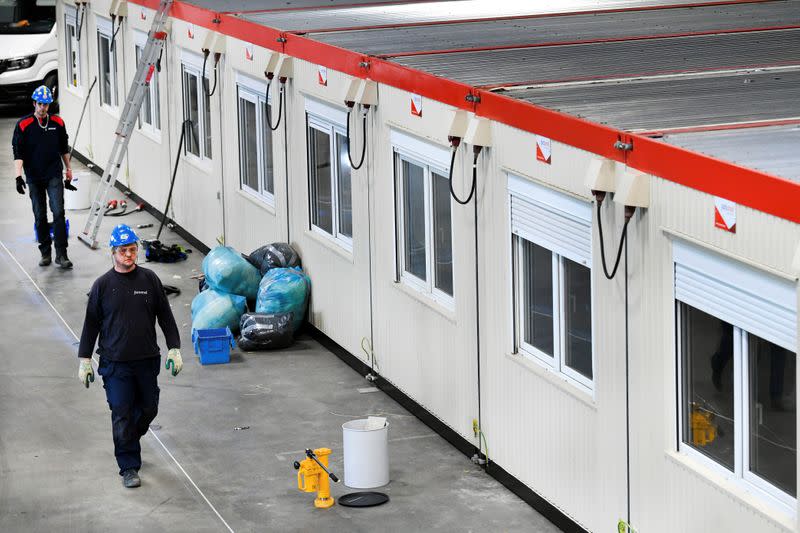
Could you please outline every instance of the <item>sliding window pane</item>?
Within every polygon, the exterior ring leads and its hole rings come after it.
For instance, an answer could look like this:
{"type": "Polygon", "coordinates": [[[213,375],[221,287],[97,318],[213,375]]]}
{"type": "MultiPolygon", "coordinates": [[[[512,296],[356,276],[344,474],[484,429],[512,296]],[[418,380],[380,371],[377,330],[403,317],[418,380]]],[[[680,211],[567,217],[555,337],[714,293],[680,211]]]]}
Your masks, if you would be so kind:
{"type": "Polygon", "coordinates": [[[426,259],[425,215],[424,168],[402,160],[403,190],[403,201],[404,223],[403,227],[404,237],[404,256],[405,270],[423,281],[427,280],[426,259]]]}
{"type": "Polygon", "coordinates": [[[451,201],[448,177],[432,172],[433,192],[433,224],[434,268],[434,279],[436,288],[449,295],[453,295],[452,231],[451,210],[451,201]]]}
{"type": "Polygon", "coordinates": [[[522,280],[521,284],[524,292],[523,297],[523,341],[552,357],[554,353],[554,319],[552,255],[552,251],[522,239],[522,280]]]}
{"type": "Polygon", "coordinates": [[[748,333],[749,386],[749,469],[754,473],[792,496],[796,496],[797,479],[796,472],[797,453],[796,448],[796,358],[795,353],[748,333]]]}
{"type": "Polygon", "coordinates": [[[199,157],[199,113],[197,96],[198,90],[198,77],[191,73],[184,71],[184,96],[185,118],[191,123],[186,127],[184,143],[186,147],[186,151],[199,157]]]}
{"type": "Polygon", "coordinates": [[[589,379],[593,379],[592,356],[591,287],[591,272],[589,268],[563,257],[564,273],[564,308],[566,344],[565,349],[565,365],[589,379]]]}
{"type": "Polygon", "coordinates": [[[103,35],[98,35],[98,61],[101,102],[108,105],[112,105],[112,86],[110,62],[109,47],[109,39],[103,35]]]}
{"type": "Polygon", "coordinates": [[[208,159],[212,159],[211,128],[211,121],[210,100],[209,93],[203,90],[204,106],[203,130],[204,138],[204,157],[208,159]]]}
{"type": "Polygon", "coordinates": [[[338,211],[339,233],[345,236],[352,238],[352,201],[351,178],[351,168],[347,152],[348,146],[346,139],[343,135],[336,133],[336,138],[338,157],[337,161],[338,165],[338,211]]]}
{"type": "Polygon", "coordinates": [[[680,302],[681,335],[680,348],[682,357],[683,383],[682,398],[683,422],[682,438],[685,443],[729,469],[734,471],[734,418],[733,361],[734,349],[732,325],[685,304],[680,302]]]}
{"type": "Polygon", "coordinates": [[[257,142],[256,117],[256,107],[255,103],[245,99],[239,98],[240,108],[240,158],[242,185],[247,187],[258,193],[258,165],[257,142]]]}
{"type": "Polygon", "coordinates": [[[273,149],[273,143],[272,132],[267,124],[267,114],[271,112],[271,106],[262,102],[261,104],[262,114],[262,144],[264,167],[264,178],[263,191],[274,195],[274,172],[273,149]]]}
{"type": "Polygon", "coordinates": [[[330,138],[329,134],[309,126],[309,160],[310,172],[312,223],[329,234],[333,234],[332,193],[330,138]]]}

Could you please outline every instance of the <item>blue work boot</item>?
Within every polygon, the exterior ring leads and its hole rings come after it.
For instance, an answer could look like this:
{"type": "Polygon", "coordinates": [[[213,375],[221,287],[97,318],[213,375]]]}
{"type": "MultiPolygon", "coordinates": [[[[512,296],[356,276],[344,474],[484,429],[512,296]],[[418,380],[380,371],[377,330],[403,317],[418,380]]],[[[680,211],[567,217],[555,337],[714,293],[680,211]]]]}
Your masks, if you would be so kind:
{"type": "Polygon", "coordinates": [[[127,488],[133,488],[140,487],[141,483],[140,478],[137,471],[133,469],[129,469],[122,472],[123,482],[123,486],[127,488]]]}

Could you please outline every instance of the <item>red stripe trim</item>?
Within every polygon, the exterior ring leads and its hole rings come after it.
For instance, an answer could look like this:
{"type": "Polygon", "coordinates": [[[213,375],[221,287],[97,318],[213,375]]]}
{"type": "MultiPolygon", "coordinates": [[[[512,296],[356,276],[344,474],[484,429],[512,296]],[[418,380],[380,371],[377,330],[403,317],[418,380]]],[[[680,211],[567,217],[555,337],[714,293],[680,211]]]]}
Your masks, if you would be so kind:
{"type": "Polygon", "coordinates": [[[778,177],[694,152],[650,138],[634,135],[634,150],[628,153],[627,164],[632,167],[699,191],[728,199],[737,203],[800,224],[800,184],[788,179],[778,177]]]}
{"type": "Polygon", "coordinates": [[[622,73],[605,76],[595,76],[537,80],[531,80],[491,85],[480,86],[481,89],[490,90],[495,90],[503,88],[523,87],[528,86],[550,85],[564,83],[621,79],[645,77],[678,75],[683,74],[706,73],[753,69],[757,68],[762,69],[800,65],[799,61],[789,61],[766,64],[759,63],[753,64],[718,66],[712,69],[703,69],[705,68],[638,72],[634,73],[622,73]]]}
{"type": "Polygon", "coordinates": [[[566,41],[554,41],[538,43],[502,45],[493,46],[416,51],[410,52],[400,52],[389,54],[383,54],[376,56],[383,59],[427,55],[449,54],[465,52],[494,51],[514,49],[524,49],[549,47],[621,42],[690,37],[725,34],[757,32],[800,29],[800,25],[786,25],[781,26],[746,28],[724,29],[707,30],[694,32],[670,33],[655,35],[639,35],[609,38],[566,41]]]}
{"type": "MultiPolygon", "coordinates": [[[[441,78],[384,60],[373,58],[295,35],[290,35],[228,15],[222,15],[219,31],[245,41],[273,50],[281,51],[281,45],[269,37],[283,35],[288,39],[284,45],[286,53],[303,60],[324,65],[355,77],[368,78],[448,104],[460,109],[474,110],[478,116],[498,121],[524,131],[547,136],[554,140],[618,161],[626,162],[629,166],[700,191],[724,197],[741,204],[800,224],[800,184],[690,151],[656,140],[593,123],[489,91],[475,89],[465,84],[441,78]],[[616,140],[635,143],[632,152],[622,152],[612,147],[616,140]],[[479,95],[481,100],[477,106],[464,99],[470,93],[479,95]],[[359,67],[360,61],[369,61],[369,70],[359,67]]],[[[205,26],[203,19],[210,26],[214,13],[177,0],[173,6],[173,17],[182,12],[192,16],[195,23],[205,26]]],[[[139,5],[155,4],[155,0],[130,0],[139,5]]],[[[714,5],[745,2],[722,2],[714,5]]]]}
{"type": "Polygon", "coordinates": [[[57,123],[58,124],[63,127],[65,124],[63,120],[60,116],[56,115],[50,115],[50,119],[57,123]]]}
{"type": "Polygon", "coordinates": [[[745,122],[729,124],[719,124],[702,126],[667,128],[657,130],[641,131],[636,132],[637,135],[659,138],[665,135],[713,131],[721,131],[769,127],[778,126],[795,125],[800,124],[800,119],[787,119],[783,120],[768,120],[745,122]]]}
{"type": "Polygon", "coordinates": [[[515,20],[560,17],[579,15],[591,15],[613,13],[675,9],[686,8],[705,7],[772,2],[778,0],[728,0],[726,1],[704,2],[681,4],[673,4],[658,6],[649,6],[627,7],[553,13],[544,13],[528,15],[519,15],[488,17],[453,20],[442,20],[402,23],[395,23],[361,26],[354,26],[288,30],[286,32],[300,34],[381,29],[413,27],[421,26],[444,25],[509,20],[515,20]]]}

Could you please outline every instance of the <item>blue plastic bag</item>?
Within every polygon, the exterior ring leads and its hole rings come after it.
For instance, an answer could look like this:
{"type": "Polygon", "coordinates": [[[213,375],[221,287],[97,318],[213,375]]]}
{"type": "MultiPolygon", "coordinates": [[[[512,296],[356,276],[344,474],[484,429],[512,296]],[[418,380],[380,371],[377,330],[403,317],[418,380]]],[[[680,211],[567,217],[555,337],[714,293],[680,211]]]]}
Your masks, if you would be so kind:
{"type": "Polygon", "coordinates": [[[249,299],[255,299],[257,295],[261,277],[258,269],[246,261],[237,251],[230,247],[219,246],[211,250],[203,260],[202,267],[206,281],[210,288],[222,292],[244,296],[249,299]]]}
{"type": "Polygon", "coordinates": [[[225,293],[210,289],[197,294],[192,302],[192,329],[208,329],[229,327],[233,331],[238,330],[240,318],[246,312],[246,297],[239,295],[225,293]]]}
{"type": "Polygon", "coordinates": [[[311,286],[310,278],[298,267],[293,268],[272,268],[263,277],[259,286],[256,308],[257,313],[277,314],[293,312],[292,332],[296,331],[303,322],[311,286]]]}

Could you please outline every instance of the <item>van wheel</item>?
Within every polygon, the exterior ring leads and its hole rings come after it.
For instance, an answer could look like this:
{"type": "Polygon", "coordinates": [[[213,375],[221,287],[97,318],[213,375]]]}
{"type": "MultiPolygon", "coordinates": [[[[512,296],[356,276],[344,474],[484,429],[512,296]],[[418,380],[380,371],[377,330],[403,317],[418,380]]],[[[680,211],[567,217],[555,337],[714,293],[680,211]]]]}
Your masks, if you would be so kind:
{"type": "Polygon", "coordinates": [[[45,78],[43,84],[47,86],[51,91],[53,95],[53,103],[49,106],[53,113],[57,113],[59,110],[58,77],[57,72],[50,72],[45,78]]]}

